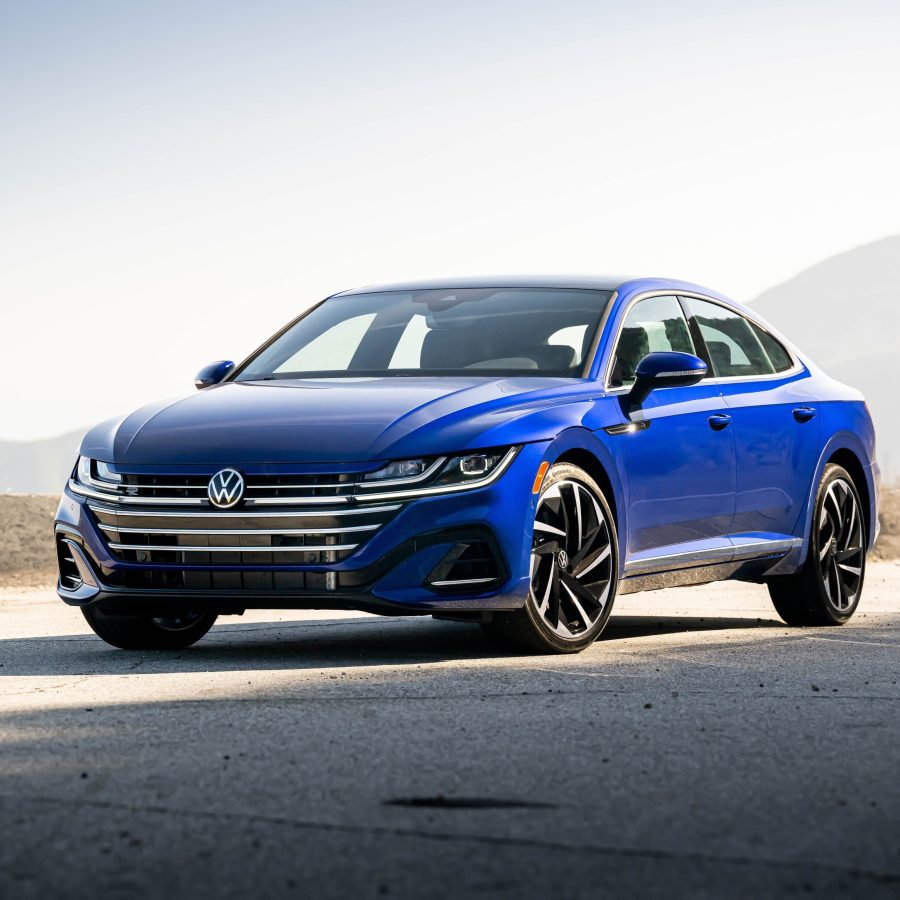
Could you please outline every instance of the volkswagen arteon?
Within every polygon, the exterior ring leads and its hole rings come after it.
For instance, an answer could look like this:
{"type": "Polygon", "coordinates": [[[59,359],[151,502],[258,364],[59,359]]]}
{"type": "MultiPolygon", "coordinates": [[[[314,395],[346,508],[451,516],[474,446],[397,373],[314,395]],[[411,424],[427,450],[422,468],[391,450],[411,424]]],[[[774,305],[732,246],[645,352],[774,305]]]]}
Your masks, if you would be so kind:
{"type": "Polygon", "coordinates": [[[452,280],[372,287],[335,294],[305,312],[239,365],[217,361],[198,373],[195,393],[175,402],[153,404],[88,432],[62,498],[55,523],[60,598],[80,609],[96,634],[119,648],[184,648],[201,638],[219,617],[255,608],[356,609],[391,615],[429,615],[478,623],[503,644],[539,652],[579,652],[602,634],[617,594],[733,578],[766,584],[777,612],[789,625],[838,625],[850,619],[861,599],[867,552],[876,538],[878,482],[873,425],[861,394],[829,377],[760,316],[716,292],[670,279],[557,278],[452,280]]]}

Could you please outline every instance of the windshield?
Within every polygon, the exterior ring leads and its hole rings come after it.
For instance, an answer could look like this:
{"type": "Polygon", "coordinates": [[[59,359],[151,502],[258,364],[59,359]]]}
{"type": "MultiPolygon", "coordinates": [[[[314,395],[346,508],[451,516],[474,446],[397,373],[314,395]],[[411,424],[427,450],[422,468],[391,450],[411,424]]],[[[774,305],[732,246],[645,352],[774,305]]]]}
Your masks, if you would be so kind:
{"type": "Polygon", "coordinates": [[[248,361],[238,373],[235,380],[435,375],[535,376],[579,377],[611,292],[598,290],[527,288],[468,288],[354,294],[334,297],[314,308],[248,361]]]}

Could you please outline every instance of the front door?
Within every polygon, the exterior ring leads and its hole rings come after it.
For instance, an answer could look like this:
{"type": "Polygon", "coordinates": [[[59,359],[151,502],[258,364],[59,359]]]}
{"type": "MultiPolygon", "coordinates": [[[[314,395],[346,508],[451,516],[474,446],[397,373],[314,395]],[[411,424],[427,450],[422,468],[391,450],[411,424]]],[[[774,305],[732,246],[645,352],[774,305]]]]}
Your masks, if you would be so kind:
{"type": "MultiPolygon", "coordinates": [[[[623,455],[627,472],[627,545],[624,549],[627,571],[662,569],[730,558],[732,546],[727,537],[734,513],[736,472],[734,438],[728,417],[728,410],[717,385],[705,381],[693,386],[664,388],[652,391],[633,418],[642,425],[638,430],[624,432],[614,439],[624,441],[623,455]]],[[[640,299],[627,312],[619,336],[611,371],[609,388],[625,392],[633,382],[636,364],[649,352],[671,350],[699,355],[677,297],[665,295],[640,299]]]]}

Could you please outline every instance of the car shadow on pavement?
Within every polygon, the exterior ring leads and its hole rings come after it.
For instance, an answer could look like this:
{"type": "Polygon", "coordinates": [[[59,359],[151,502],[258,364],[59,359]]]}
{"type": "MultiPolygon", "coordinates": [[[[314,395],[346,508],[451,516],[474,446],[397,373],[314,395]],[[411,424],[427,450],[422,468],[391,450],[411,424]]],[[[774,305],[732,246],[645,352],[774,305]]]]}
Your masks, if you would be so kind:
{"type": "MultiPolygon", "coordinates": [[[[224,619],[200,643],[182,651],[119,651],[88,634],[1,639],[0,644],[0,680],[5,676],[84,675],[341,668],[413,665],[448,661],[489,660],[532,655],[505,650],[488,639],[479,626],[414,617],[396,618],[369,617],[245,623],[224,619]]],[[[596,662],[596,654],[602,654],[604,645],[675,633],[786,628],[778,621],[745,617],[635,616],[612,617],[602,639],[582,657],[596,662]]]]}

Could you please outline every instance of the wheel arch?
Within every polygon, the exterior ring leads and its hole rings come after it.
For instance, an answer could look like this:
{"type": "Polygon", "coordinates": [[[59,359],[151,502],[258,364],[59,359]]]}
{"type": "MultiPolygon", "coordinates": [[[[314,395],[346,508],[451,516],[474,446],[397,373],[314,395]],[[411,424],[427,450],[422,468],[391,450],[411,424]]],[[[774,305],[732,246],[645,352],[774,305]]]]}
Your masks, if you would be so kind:
{"type": "Polygon", "coordinates": [[[556,463],[569,463],[577,466],[587,472],[604,492],[611,509],[617,530],[619,529],[619,512],[612,483],[606,470],[598,458],[588,450],[581,448],[573,448],[566,451],[556,459],[556,463]]]}
{"type": "Polygon", "coordinates": [[[839,447],[827,459],[826,464],[837,464],[848,472],[860,497],[866,530],[867,544],[870,544],[874,529],[871,519],[872,513],[871,493],[864,466],[855,452],[847,447],[839,447]]]}
{"type": "Polygon", "coordinates": [[[620,578],[623,570],[625,539],[627,525],[626,504],[623,481],[614,457],[594,432],[581,428],[571,428],[561,433],[549,448],[545,459],[551,463],[569,463],[583,469],[598,485],[604,493],[612,513],[618,540],[620,578]]]}
{"type": "Polygon", "coordinates": [[[817,491],[827,464],[840,464],[850,475],[860,497],[866,531],[868,549],[871,550],[876,536],[877,526],[877,486],[872,465],[866,465],[864,460],[868,458],[863,445],[857,437],[850,432],[841,432],[833,435],[825,444],[821,452],[810,487],[801,535],[804,541],[804,560],[808,549],[817,491]]]}

